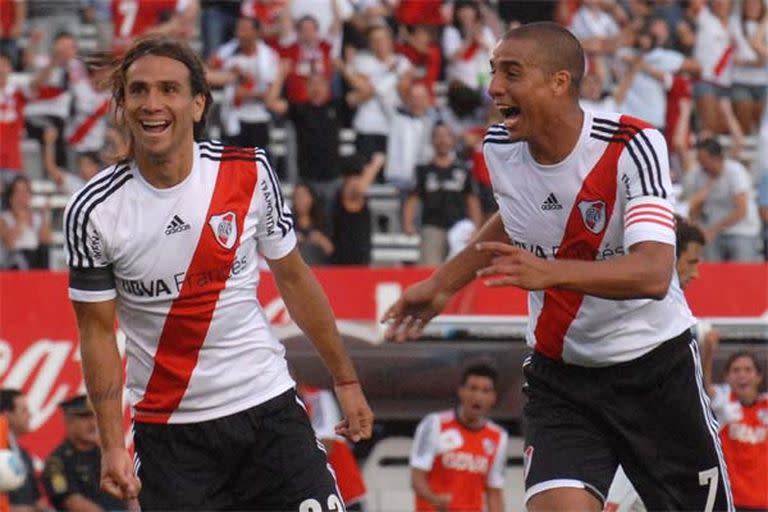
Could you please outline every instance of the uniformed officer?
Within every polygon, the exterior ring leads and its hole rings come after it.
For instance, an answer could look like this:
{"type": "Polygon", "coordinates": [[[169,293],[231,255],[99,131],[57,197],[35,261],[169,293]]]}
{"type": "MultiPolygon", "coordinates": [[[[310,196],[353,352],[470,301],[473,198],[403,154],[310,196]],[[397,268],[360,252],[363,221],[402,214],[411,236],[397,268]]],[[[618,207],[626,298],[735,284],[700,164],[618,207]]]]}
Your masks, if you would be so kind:
{"type": "Polygon", "coordinates": [[[43,475],[43,482],[50,501],[57,510],[73,511],[126,510],[127,504],[100,490],[100,464],[101,455],[95,414],[86,395],[79,395],[65,401],[60,404],[64,417],[67,436],[63,443],[56,448],[46,460],[43,475]]]}

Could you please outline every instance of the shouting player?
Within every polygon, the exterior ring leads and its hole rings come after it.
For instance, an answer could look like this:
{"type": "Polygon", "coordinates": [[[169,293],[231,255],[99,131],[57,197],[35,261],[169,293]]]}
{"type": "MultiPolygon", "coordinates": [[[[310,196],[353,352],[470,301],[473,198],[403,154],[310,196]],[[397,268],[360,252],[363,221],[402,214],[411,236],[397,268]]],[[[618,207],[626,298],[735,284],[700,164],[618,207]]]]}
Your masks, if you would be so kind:
{"type": "Polygon", "coordinates": [[[332,375],[345,420],[337,425],[337,432],[356,441],[371,436],[372,415],[338,333],[325,294],[297,252],[292,222],[276,177],[262,149],[225,147],[210,141],[194,142],[200,137],[211,98],[200,59],[186,44],[162,37],[153,37],[136,42],[125,54],[114,72],[113,94],[118,113],[130,135],[130,157],[98,174],[70,202],[64,215],[70,275],[70,294],[77,317],[85,382],[97,414],[102,443],[102,488],[124,500],[138,495],[143,510],[255,509],[280,510],[342,510],[337,487],[288,372],[284,348],[273,334],[255,293],[259,279],[257,251],[266,258],[291,316],[312,341],[332,375]],[[122,368],[114,330],[116,313],[126,337],[128,397],[133,407],[136,461],[131,461],[125,446],[122,417],[122,368]]]}
{"type": "Polygon", "coordinates": [[[528,399],[524,412],[526,428],[526,504],[532,511],[600,510],[619,462],[651,510],[733,510],[716,427],[703,386],[697,345],[689,330],[694,322],[674,273],[675,233],[667,152],[663,135],[643,121],[621,114],[593,114],[579,109],[579,86],[585,67],[584,50],[570,32],[554,23],[533,23],[508,31],[492,52],[490,93],[505,120],[490,128],[484,140],[484,152],[500,211],[489,220],[467,248],[437,269],[431,277],[410,287],[383,317],[391,323],[387,335],[402,340],[419,335],[425,323],[442,310],[452,295],[479,274],[489,286],[516,286],[530,291],[527,341],[534,351],[523,365],[528,399]]]}
{"type": "Polygon", "coordinates": [[[489,365],[479,364],[464,369],[458,390],[459,404],[455,409],[427,415],[418,425],[415,436],[410,459],[412,487],[416,495],[415,511],[477,511],[500,512],[504,511],[503,492],[504,475],[508,437],[505,430],[486,417],[496,401],[497,372],[489,365]]]}

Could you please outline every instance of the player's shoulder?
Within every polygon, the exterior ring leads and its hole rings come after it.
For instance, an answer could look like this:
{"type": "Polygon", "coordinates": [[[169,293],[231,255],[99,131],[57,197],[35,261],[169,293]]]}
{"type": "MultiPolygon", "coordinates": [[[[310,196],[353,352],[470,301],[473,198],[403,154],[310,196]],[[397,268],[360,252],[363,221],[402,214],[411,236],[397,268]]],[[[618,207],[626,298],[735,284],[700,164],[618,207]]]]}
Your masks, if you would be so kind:
{"type": "MultiPolygon", "coordinates": [[[[760,403],[763,408],[768,408],[768,392],[763,392],[759,395],[758,400],[759,404],[760,403]]],[[[766,417],[766,422],[768,422],[768,417],[766,417]]]]}
{"type": "Polygon", "coordinates": [[[196,142],[199,152],[201,158],[218,162],[220,161],[237,160],[252,161],[267,158],[265,149],[257,147],[243,147],[227,145],[218,140],[212,139],[204,139],[196,142]]]}
{"type": "Polygon", "coordinates": [[[500,425],[494,421],[488,418],[485,425],[485,429],[499,436],[500,439],[507,437],[508,435],[505,429],[500,425]]]}
{"type": "Polygon", "coordinates": [[[647,134],[649,131],[660,133],[656,127],[644,120],[630,115],[617,112],[600,112],[590,114],[591,118],[591,135],[600,134],[609,134],[632,139],[637,133],[643,133],[647,134]]]}
{"type": "Polygon", "coordinates": [[[98,172],[79,190],[70,197],[67,207],[67,211],[82,210],[86,208],[90,211],[107,207],[111,203],[110,198],[114,198],[123,190],[125,185],[133,178],[132,160],[122,160],[98,172]]]}

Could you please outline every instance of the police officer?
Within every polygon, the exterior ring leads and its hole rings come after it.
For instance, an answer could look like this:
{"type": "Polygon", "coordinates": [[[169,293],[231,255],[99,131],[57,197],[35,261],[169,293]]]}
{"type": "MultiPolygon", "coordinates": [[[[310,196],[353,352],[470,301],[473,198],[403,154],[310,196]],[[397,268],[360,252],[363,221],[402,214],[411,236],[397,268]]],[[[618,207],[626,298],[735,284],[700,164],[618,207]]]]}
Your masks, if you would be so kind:
{"type": "Polygon", "coordinates": [[[74,511],[126,510],[128,504],[119,500],[100,490],[100,463],[101,455],[95,414],[86,395],[79,395],[60,403],[63,412],[67,436],[63,443],[56,448],[46,460],[43,475],[43,482],[50,501],[57,510],[74,511]]]}

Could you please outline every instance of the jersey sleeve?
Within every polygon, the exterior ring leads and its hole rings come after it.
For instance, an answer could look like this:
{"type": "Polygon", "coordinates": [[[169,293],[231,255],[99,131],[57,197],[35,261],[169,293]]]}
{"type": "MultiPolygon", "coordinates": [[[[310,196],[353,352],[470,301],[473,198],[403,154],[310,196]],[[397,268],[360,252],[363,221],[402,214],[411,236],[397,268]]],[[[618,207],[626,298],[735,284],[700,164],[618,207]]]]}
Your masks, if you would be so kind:
{"type": "Polygon", "coordinates": [[[65,246],[69,271],[69,298],[81,302],[99,302],[113,299],[117,296],[112,263],[108,258],[104,230],[99,226],[98,211],[94,209],[94,202],[89,200],[90,194],[81,189],[82,193],[76,194],[69,202],[64,213],[65,246]]]}
{"type": "Polygon", "coordinates": [[[279,181],[263,150],[257,150],[256,154],[258,171],[258,195],[256,207],[258,211],[258,220],[256,234],[259,250],[263,256],[269,259],[279,259],[287,255],[296,245],[296,237],[294,232],[292,215],[287,207],[283,198],[279,181]]]}
{"type": "Polygon", "coordinates": [[[508,434],[502,430],[497,450],[494,457],[493,462],[487,477],[487,487],[496,489],[503,488],[504,484],[504,477],[506,466],[508,438],[508,434]]]}
{"type": "Polygon", "coordinates": [[[411,467],[425,471],[431,470],[438,450],[439,426],[439,417],[435,414],[431,414],[422,420],[417,427],[411,451],[409,463],[411,467]]]}
{"type": "Polygon", "coordinates": [[[713,396],[711,398],[711,408],[721,428],[728,422],[728,411],[729,399],[731,392],[730,386],[724,382],[713,386],[714,390],[713,396]]]}
{"type": "Polygon", "coordinates": [[[672,188],[666,142],[658,130],[651,128],[644,128],[636,131],[629,139],[619,159],[619,171],[625,196],[623,216],[624,232],[624,246],[628,248],[637,243],[645,241],[654,241],[675,246],[676,239],[672,200],[672,188]]]}

